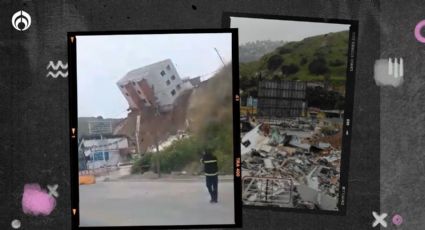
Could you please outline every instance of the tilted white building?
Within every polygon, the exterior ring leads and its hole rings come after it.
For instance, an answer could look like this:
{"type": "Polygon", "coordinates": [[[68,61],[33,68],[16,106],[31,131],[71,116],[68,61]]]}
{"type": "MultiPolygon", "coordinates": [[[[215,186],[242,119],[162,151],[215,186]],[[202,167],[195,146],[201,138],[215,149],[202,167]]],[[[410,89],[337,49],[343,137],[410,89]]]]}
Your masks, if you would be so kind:
{"type": "Polygon", "coordinates": [[[167,111],[171,110],[176,99],[180,94],[186,90],[194,88],[189,81],[183,82],[181,79],[174,65],[170,59],[168,59],[155,63],[130,71],[121,79],[116,83],[127,100],[131,109],[136,109],[141,110],[145,107],[155,106],[157,105],[161,111],[167,111]]]}

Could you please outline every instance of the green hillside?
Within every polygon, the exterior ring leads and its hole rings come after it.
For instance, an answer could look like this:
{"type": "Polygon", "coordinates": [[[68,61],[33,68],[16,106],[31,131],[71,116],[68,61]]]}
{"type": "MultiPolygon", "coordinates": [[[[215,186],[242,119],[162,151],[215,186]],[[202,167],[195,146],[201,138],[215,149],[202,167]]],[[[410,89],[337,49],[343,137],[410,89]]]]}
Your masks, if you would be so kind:
{"type": "Polygon", "coordinates": [[[326,81],[330,87],[337,91],[344,92],[344,87],[346,75],[346,68],[349,34],[348,30],[342,32],[332,33],[305,38],[301,41],[295,42],[290,42],[261,57],[259,60],[246,63],[240,63],[240,86],[246,96],[248,94],[255,96],[260,73],[263,79],[283,79],[320,82],[326,81]]]}

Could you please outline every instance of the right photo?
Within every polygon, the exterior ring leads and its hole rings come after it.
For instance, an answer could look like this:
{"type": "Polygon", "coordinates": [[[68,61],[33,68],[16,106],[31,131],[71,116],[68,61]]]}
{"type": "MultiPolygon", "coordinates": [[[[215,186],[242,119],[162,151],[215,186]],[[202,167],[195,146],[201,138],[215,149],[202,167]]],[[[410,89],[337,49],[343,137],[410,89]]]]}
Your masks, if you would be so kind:
{"type": "Polygon", "coordinates": [[[344,125],[349,125],[352,108],[352,92],[354,72],[353,64],[355,53],[355,36],[350,36],[351,23],[330,23],[295,20],[275,19],[228,14],[228,18],[231,28],[239,28],[239,38],[240,97],[241,101],[240,116],[241,138],[242,195],[244,205],[251,206],[333,213],[337,214],[345,212],[345,202],[348,168],[349,134],[344,125]]]}

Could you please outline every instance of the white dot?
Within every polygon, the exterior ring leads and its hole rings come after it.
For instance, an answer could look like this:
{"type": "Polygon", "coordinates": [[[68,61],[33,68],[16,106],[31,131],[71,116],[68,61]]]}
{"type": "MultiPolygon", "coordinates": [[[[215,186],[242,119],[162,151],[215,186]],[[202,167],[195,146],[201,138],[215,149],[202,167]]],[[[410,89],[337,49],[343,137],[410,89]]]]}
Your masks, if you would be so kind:
{"type": "Polygon", "coordinates": [[[18,220],[16,219],[11,222],[11,226],[15,229],[16,229],[20,228],[21,224],[22,223],[18,220]]]}

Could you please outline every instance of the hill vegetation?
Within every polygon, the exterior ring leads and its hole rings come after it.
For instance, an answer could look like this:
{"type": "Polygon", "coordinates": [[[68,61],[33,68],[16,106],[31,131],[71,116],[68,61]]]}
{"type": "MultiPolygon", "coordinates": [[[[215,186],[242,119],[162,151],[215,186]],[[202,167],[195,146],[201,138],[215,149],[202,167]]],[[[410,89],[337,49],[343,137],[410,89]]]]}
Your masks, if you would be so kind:
{"type": "Polygon", "coordinates": [[[263,55],[268,53],[285,44],[285,42],[281,41],[276,41],[264,40],[258,41],[258,40],[254,42],[249,42],[239,46],[239,62],[241,63],[255,61],[262,57],[263,55]]]}
{"type": "MultiPolygon", "coordinates": [[[[321,82],[326,86],[340,94],[338,97],[345,94],[345,87],[347,58],[349,31],[341,31],[343,32],[330,33],[306,38],[301,41],[287,43],[264,55],[257,60],[240,64],[240,87],[243,92],[242,97],[242,102],[249,95],[256,97],[258,82],[261,79],[283,80],[283,79],[313,82],[321,82]]],[[[339,107],[342,104],[338,102],[339,107]]]]}

